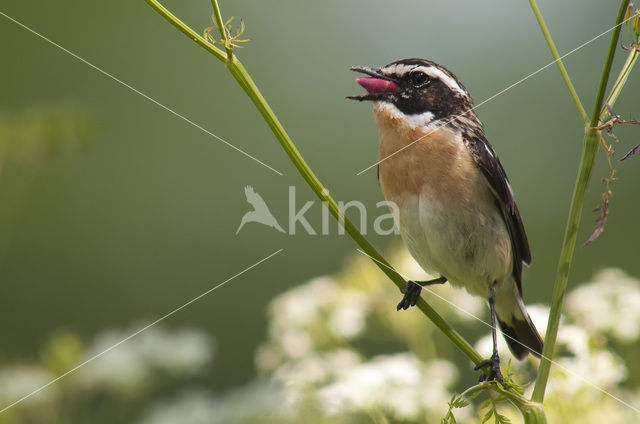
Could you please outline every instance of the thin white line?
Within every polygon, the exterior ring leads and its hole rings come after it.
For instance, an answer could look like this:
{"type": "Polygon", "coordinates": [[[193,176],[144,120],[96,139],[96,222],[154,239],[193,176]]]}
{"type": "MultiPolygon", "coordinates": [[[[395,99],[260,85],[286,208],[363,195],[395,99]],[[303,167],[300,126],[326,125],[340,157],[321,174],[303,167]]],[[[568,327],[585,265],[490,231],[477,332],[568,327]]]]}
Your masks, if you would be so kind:
{"type": "Polygon", "coordinates": [[[49,43],[87,65],[122,85],[167,111],[227,145],[233,149],[255,161],[278,174],[283,175],[281,172],[266,164],[253,156],[199,125],[177,112],[121,80],[65,48],[20,22],[4,13],[0,10],[0,14],[9,20],[49,43]]]}
{"type": "Polygon", "coordinates": [[[25,400],[87,364],[95,360],[151,327],[193,303],[234,279],[274,256],[285,249],[280,249],[275,252],[262,259],[238,273],[182,305],[135,332],[101,352],[95,355],[59,376],[37,389],[17,400],[0,410],[0,414],[25,400]]]}
{"type": "Polygon", "coordinates": [[[627,22],[630,18],[596,36],[575,48],[562,56],[512,84],[495,94],[484,100],[467,111],[459,115],[455,116],[449,120],[430,130],[425,134],[403,147],[397,150],[370,166],[357,173],[358,176],[398,153],[418,142],[429,135],[453,121],[455,119],[466,115],[477,108],[490,101],[533,76],[564,58],[589,44],[597,39],[610,32],[619,26],[627,22]]]}
{"type": "MultiPolygon", "coordinates": [[[[580,379],[592,387],[638,413],[640,413],[640,409],[637,408],[596,385],[577,373],[557,362],[541,354],[542,357],[567,372],[580,379]]],[[[494,328],[491,324],[485,321],[455,304],[427,287],[422,287],[425,289],[431,294],[432,294],[464,313],[477,320],[489,327],[494,328]]],[[[407,276],[401,274],[393,268],[381,262],[359,249],[355,250],[368,257],[374,261],[396,272],[406,280],[408,280],[407,276]]],[[[533,352],[530,348],[514,338],[504,333],[497,327],[496,330],[508,338],[523,346],[530,351],[533,352]]]]}

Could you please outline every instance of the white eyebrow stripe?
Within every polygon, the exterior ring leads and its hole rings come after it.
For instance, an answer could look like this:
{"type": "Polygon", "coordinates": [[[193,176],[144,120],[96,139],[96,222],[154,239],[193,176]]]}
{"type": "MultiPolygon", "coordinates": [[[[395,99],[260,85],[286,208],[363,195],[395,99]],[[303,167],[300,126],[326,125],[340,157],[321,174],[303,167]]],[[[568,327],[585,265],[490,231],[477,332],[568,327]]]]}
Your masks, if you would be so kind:
{"type": "Polygon", "coordinates": [[[404,76],[408,72],[409,72],[417,67],[417,65],[412,65],[397,64],[390,66],[380,69],[383,74],[391,76],[392,75],[400,77],[404,76]]]}
{"type": "Polygon", "coordinates": [[[425,73],[431,77],[439,79],[446,85],[453,90],[458,92],[465,96],[467,95],[465,91],[461,89],[461,88],[455,79],[449,76],[439,69],[435,67],[431,66],[427,67],[423,66],[415,67],[415,70],[419,70],[425,73]]]}
{"type": "Polygon", "coordinates": [[[407,73],[416,70],[423,72],[432,78],[435,78],[440,80],[451,89],[461,94],[466,97],[468,95],[459,85],[456,80],[434,66],[407,65],[401,64],[396,64],[389,67],[384,68],[381,70],[383,74],[391,76],[392,75],[399,77],[403,76],[407,73]]]}

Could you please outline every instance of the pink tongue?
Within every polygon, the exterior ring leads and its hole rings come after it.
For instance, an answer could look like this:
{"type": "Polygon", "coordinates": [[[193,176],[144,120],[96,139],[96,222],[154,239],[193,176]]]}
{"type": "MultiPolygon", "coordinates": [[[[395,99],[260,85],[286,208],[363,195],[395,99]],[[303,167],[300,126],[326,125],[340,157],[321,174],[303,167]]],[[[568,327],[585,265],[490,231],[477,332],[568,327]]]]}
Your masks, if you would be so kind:
{"type": "Polygon", "coordinates": [[[367,90],[368,93],[372,94],[386,92],[392,92],[397,90],[398,86],[394,82],[378,78],[370,77],[363,77],[355,79],[357,83],[367,90]]]}

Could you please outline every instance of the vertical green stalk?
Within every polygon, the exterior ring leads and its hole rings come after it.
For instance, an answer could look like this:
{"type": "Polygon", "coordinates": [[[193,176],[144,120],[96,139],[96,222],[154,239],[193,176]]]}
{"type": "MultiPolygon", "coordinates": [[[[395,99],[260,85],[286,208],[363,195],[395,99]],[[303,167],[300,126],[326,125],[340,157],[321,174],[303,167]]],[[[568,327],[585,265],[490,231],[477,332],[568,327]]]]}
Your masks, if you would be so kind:
{"type": "MultiPolygon", "coordinates": [[[[639,54],[638,49],[632,47],[622,68],[617,78],[605,103],[611,106],[613,106],[616,101],[630,74],[637,61],[639,54]]],[[[609,116],[609,110],[603,105],[602,110],[601,108],[600,122],[604,122],[609,116]]],[[[636,40],[636,46],[640,44],[640,36],[636,40]]]]}
{"type": "Polygon", "coordinates": [[[597,94],[590,124],[591,128],[598,126],[599,122],[600,112],[603,106],[603,102],[609,77],[617,45],[621,30],[623,18],[626,11],[629,0],[622,0],[616,21],[616,25],[612,35],[606,60],[604,66],[597,94]]]}
{"type": "Polygon", "coordinates": [[[555,44],[547,27],[535,0],[529,0],[530,5],[540,27],[546,41],[557,66],[575,104],[577,110],[581,118],[585,125],[589,122],[589,118],[570,79],[565,67],[556,48],[555,44]]]}
{"type": "Polygon", "coordinates": [[[600,132],[593,128],[598,125],[604,97],[621,28],[621,23],[629,0],[622,0],[616,21],[616,26],[612,35],[600,82],[590,123],[586,130],[583,140],[583,149],[580,162],[578,175],[575,183],[561,252],[551,304],[549,320],[545,337],[545,342],[535,387],[532,397],[532,401],[542,403],[549,375],[552,357],[555,346],[564,299],[567,286],[570,268],[573,257],[586,191],[594,165],[599,142],[600,132]]]}
{"type": "MultiPolygon", "coordinates": [[[[345,216],[329,193],[317,178],[299,152],[254,82],[239,60],[232,53],[233,46],[224,31],[221,15],[217,0],[212,0],[215,18],[218,26],[222,29],[221,36],[225,46],[226,54],[220,49],[210,43],[182,22],[165,8],[156,0],[145,0],[148,4],[170,23],[184,34],[224,63],[229,71],[256,107],[272,131],[286,153],[301,175],[318,198],[326,203],[331,214],[342,224],[349,235],[376,264],[400,289],[404,289],[405,281],[388,263],[384,258],[359,231],[355,225],[345,216]]],[[[482,356],[431,307],[424,299],[420,298],[417,303],[417,307],[472,361],[476,364],[482,361],[482,356]]]]}
{"type": "Polygon", "coordinates": [[[221,15],[219,6],[217,0],[212,0],[212,5],[214,10],[214,14],[216,21],[216,23],[220,33],[221,39],[225,47],[227,54],[227,60],[231,60],[233,57],[233,53],[232,46],[229,41],[224,24],[224,22],[221,15]]]}
{"type": "Polygon", "coordinates": [[[529,401],[523,396],[517,393],[514,393],[498,386],[499,387],[493,389],[502,395],[511,403],[518,408],[523,417],[524,424],[546,424],[547,422],[542,404],[534,401],[529,401]]]}

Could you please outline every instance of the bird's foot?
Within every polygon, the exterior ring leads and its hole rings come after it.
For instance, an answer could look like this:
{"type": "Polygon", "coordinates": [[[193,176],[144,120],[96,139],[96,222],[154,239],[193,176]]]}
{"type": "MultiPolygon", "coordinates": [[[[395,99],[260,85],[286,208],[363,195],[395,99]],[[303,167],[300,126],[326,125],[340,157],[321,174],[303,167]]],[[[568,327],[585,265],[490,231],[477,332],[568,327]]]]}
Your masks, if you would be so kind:
{"type": "Polygon", "coordinates": [[[405,289],[402,292],[404,295],[402,299],[397,306],[397,310],[405,310],[412,306],[416,306],[415,305],[420,295],[422,289],[421,285],[414,281],[409,280],[406,283],[405,289]]]}
{"type": "Polygon", "coordinates": [[[420,295],[422,287],[439,284],[443,284],[447,282],[447,278],[443,276],[432,280],[426,281],[413,281],[411,280],[407,281],[405,288],[402,292],[404,295],[402,300],[397,306],[397,310],[401,309],[405,310],[412,306],[415,306],[420,295]]]}
{"type": "Polygon", "coordinates": [[[494,353],[490,359],[483,360],[474,367],[474,370],[477,371],[485,367],[490,367],[488,375],[483,373],[480,377],[479,382],[490,381],[494,380],[500,383],[500,384],[504,384],[504,379],[500,369],[500,362],[499,357],[497,353],[494,353]]]}

